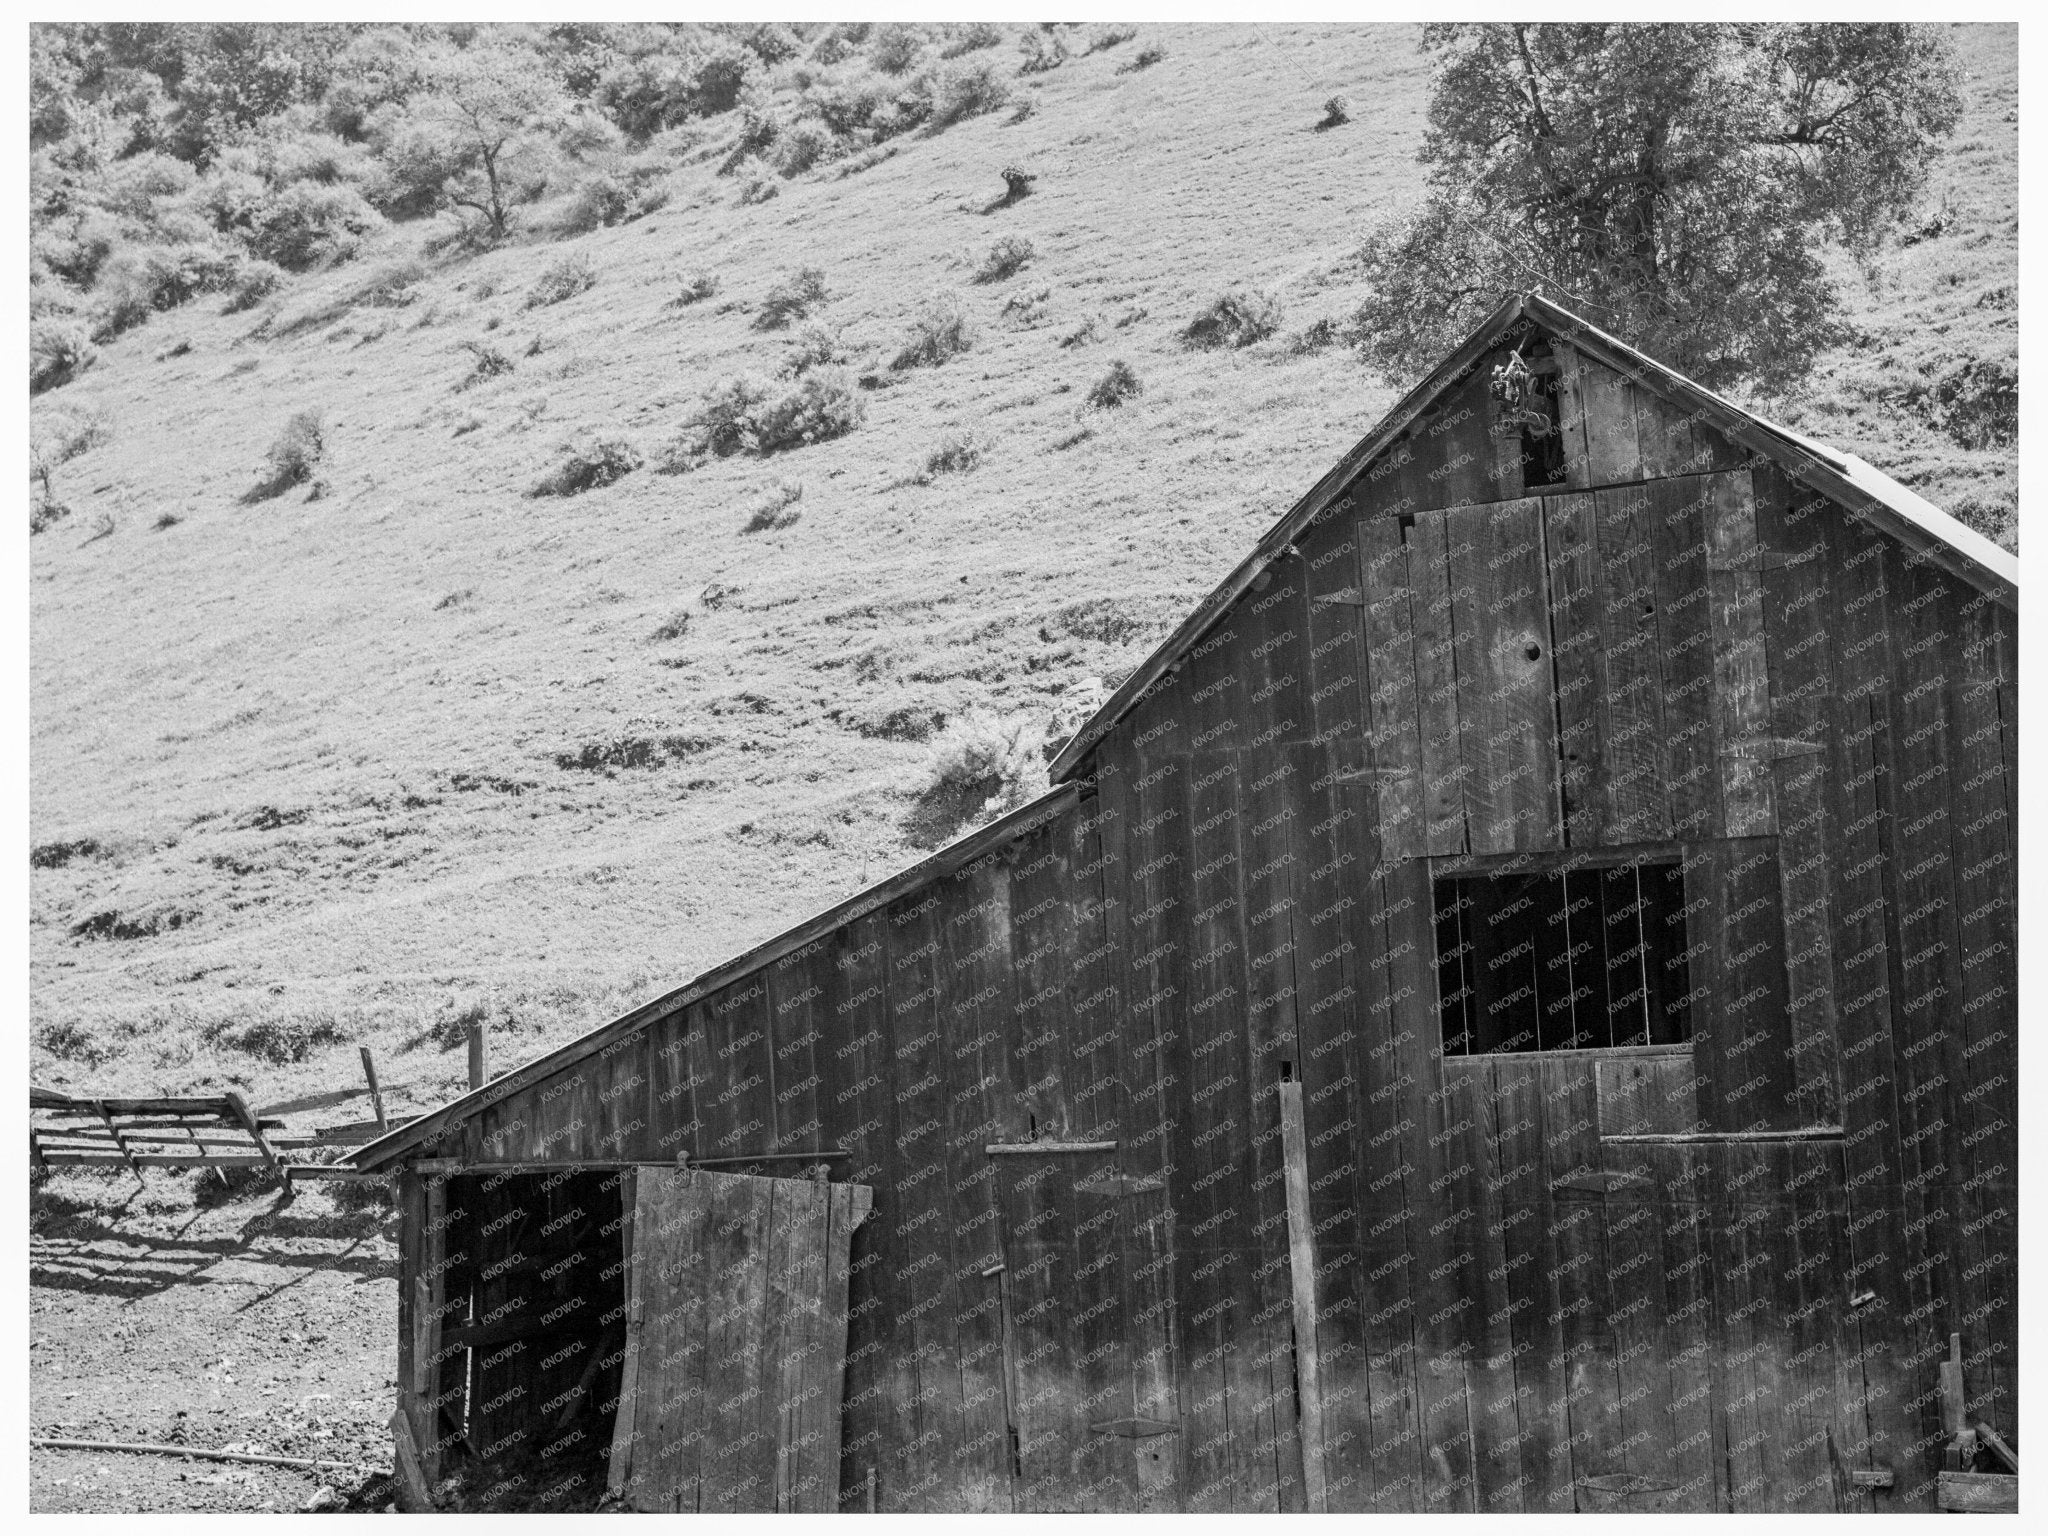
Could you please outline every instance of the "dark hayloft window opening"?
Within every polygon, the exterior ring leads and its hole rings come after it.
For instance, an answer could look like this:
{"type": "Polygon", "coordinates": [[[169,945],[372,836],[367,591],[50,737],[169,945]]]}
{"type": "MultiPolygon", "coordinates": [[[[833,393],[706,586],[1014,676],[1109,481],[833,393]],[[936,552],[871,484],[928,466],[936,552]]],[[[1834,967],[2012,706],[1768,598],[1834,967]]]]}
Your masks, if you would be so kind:
{"type": "Polygon", "coordinates": [[[1456,1055],[1682,1044],[1691,1038],[1683,870],[1675,857],[1602,868],[1439,878],[1433,883],[1444,1054],[1456,1055]]]}
{"type": "Polygon", "coordinates": [[[1530,358],[1533,376],[1530,406],[1548,416],[1551,427],[1546,431],[1528,425],[1521,433],[1520,445],[1525,489],[1564,484],[1566,477],[1565,439],[1556,424],[1560,421],[1556,364],[1548,355],[1546,346],[1530,358]]]}

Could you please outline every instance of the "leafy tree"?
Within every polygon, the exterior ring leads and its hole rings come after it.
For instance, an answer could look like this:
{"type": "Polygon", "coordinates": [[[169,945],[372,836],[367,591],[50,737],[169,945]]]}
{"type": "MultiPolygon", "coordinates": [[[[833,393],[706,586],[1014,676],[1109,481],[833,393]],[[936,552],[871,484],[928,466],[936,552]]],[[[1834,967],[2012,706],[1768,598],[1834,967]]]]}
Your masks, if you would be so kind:
{"type": "Polygon", "coordinates": [[[1459,341],[1510,288],[1543,292],[1715,387],[1746,379],[1777,389],[1796,379],[1837,332],[1837,296],[1822,263],[1828,239],[1866,253],[1907,209],[1960,109],[1957,66],[1932,30],[1900,24],[1499,24],[1432,24],[1422,45],[1437,58],[1428,130],[1421,153],[1431,190],[1415,216],[1371,236],[1361,254],[1374,294],[1355,316],[1353,339],[1370,360],[1399,373],[1418,372],[1459,341]]]}
{"type": "Polygon", "coordinates": [[[430,57],[424,64],[426,112],[453,135],[459,146],[458,171],[443,188],[447,203],[478,213],[492,239],[503,238],[508,231],[510,159],[529,138],[559,125],[569,111],[570,99],[551,67],[519,37],[503,35],[512,29],[495,29],[465,48],[447,50],[430,57]]]}

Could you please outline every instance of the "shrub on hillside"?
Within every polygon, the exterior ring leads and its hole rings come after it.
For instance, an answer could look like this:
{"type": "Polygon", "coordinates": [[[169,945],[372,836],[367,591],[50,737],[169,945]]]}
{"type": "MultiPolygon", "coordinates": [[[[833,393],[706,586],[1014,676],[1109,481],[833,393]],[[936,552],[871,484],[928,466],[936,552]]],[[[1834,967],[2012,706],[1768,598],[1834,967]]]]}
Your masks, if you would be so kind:
{"type": "Polygon", "coordinates": [[[705,390],[690,425],[698,432],[701,451],[719,456],[750,450],[754,447],[753,431],[755,414],[774,394],[769,386],[750,376],[738,375],[716,382],[705,390]]]}
{"type": "Polygon", "coordinates": [[[803,120],[780,134],[777,143],[775,160],[776,170],[785,177],[793,177],[832,157],[841,144],[838,138],[824,123],[803,120]]]}
{"type": "Polygon", "coordinates": [[[864,420],[866,404],[845,367],[826,363],[806,370],[787,391],[780,392],[758,379],[743,375],[726,378],[707,389],[687,426],[688,436],[666,450],[664,468],[671,473],[686,472],[705,456],[723,456],[743,452],[764,454],[836,438],[854,430],[864,420]]]}
{"type": "Polygon", "coordinates": [[[924,765],[924,783],[904,830],[917,846],[930,847],[946,841],[965,826],[1019,807],[1045,788],[1045,768],[1037,732],[1028,717],[1000,718],[976,707],[952,718],[932,743],[924,765]]]}
{"type": "Polygon", "coordinates": [[[889,75],[902,75],[915,64],[923,49],[924,39],[920,27],[905,23],[887,23],[874,28],[869,45],[869,55],[876,68],[889,75]]]}
{"type": "Polygon", "coordinates": [[[201,1040],[206,1044],[244,1053],[274,1065],[294,1064],[305,1060],[321,1047],[345,1043],[347,1037],[330,1016],[278,1013],[239,1023],[231,1019],[218,1020],[201,1027],[201,1040]]]}
{"type": "Polygon", "coordinates": [[[917,366],[936,366],[971,348],[977,335],[963,298],[956,293],[937,293],[928,298],[912,322],[910,338],[891,363],[892,368],[902,370],[917,366]]]}
{"type": "Polygon", "coordinates": [[[678,308],[690,306],[715,296],[719,286],[717,275],[699,270],[687,277],[674,298],[669,301],[669,307],[678,308]]]}
{"type": "Polygon", "coordinates": [[[98,351],[83,325],[68,319],[32,320],[29,332],[30,393],[38,393],[68,383],[96,362],[98,351]]]}
{"type": "Polygon", "coordinates": [[[1181,333],[1181,340],[1190,347],[1205,349],[1248,346],[1273,334],[1278,330],[1284,317],[1283,305],[1276,296],[1254,289],[1233,289],[1213,299],[1181,333]]]}
{"type": "Polygon", "coordinates": [[[56,523],[69,515],[69,508],[57,500],[47,483],[32,489],[29,519],[29,531],[32,536],[45,531],[56,523]]]}
{"type": "Polygon", "coordinates": [[[32,422],[30,437],[32,464],[40,462],[52,466],[61,465],[111,440],[113,434],[111,422],[104,408],[96,403],[77,403],[55,408],[40,414],[32,422]]]}
{"type": "Polygon", "coordinates": [[[998,282],[1014,275],[1030,262],[1035,253],[1032,242],[1020,236],[1006,235],[997,240],[974,273],[974,281],[981,284],[998,282]]]}
{"type": "Polygon", "coordinates": [[[578,234],[634,221],[660,209],[669,200],[665,180],[670,165],[663,157],[654,154],[616,162],[581,183],[557,223],[564,232],[578,234]]]}
{"type": "Polygon", "coordinates": [[[277,491],[309,481],[313,478],[325,454],[323,414],[318,408],[307,408],[294,414],[267,451],[266,458],[272,475],[271,484],[277,491]]]}
{"type": "Polygon", "coordinates": [[[756,315],[755,326],[759,329],[779,329],[805,318],[828,301],[824,272],[817,267],[805,267],[785,277],[770,289],[756,315]]]}
{"type": "Polygon", "coordinates": [[[1134,369],[1124,360],[1116,358],[1102,378],[1091,388],[1087,397],[1089,404],[1098,408],[1113,408],[1142,392],[1142,384],[1134,369]]]}
{"type": "Polygon", "coordinates": [[[1166,56],[1166,49],[1155,45],[1142,50],[1134,57],[1118,67],[1116,74],[1121,75],[1136,73],[1162,61],[1166,56]]]}
{"type": "Polygon", "coordinates": [[[1048,318],[1051,295],[1050,286],[1030,292],[1014,293],[1006,300],[1001,311],[1001,316],[1004,320],[1028,329],[1048,318]]]}
{"type": "Polygon", "coordinates": [[[462,343],[464,348],[473,359],[471,370],[458,385],[458,389],[471,387],[491,379],[508,374],[514,370],[514,362],[502,349],[491,343],[473,340],[462,343]]]}
{"type": "Polygon", "coordinates": [[[1348,99],[1341,94],[1330,97],[1324,105],[1324,117],[1315,125],[1316,131],[1327,131],[1346,124],[1350,121],[1348,99]]]}
{"type": "Polygon", "coordinates": [[[227,289],[235,279],[241,260],[231,249],[209,243],[190,242],[172,246],[151,246],[119,251],[108,261],[94,290],[101,304],[95,339],[106,341],[146,321],[152,314],[174,308],[201,294],[227,289]]]}
{"type": "Polygon", "coordinates": [[[865,418],[866,403],[845,368],[825,365],[805,373],[788,393],[756,410],[752,426],[757,451],[764,453],[813,444],[842,436],[854,430],[865,418]]]}
{"type": "Polygon", "coordinates": [[[1339,338],[1336,324],[1328,315],[1317,319],[1289,340],[1288,349],[1296,355],[1303,355],[1327,348],[1339,338]]]}
{"type": "Polygon", "coordinates": [[[1975,450],[2009,446],[2017,440],[2019,383],[2017,361],[2010,356],[1999,358],[1971,358],[1951,366],[1936,380],[1932,392],[1933,413],[1938,424],[1961,446],[1975,450]]]}
{"type": "Polygon", "coordinates": [[[294,272],[354,257],[366,235],[384,224],[384,219],[352,186],[297,182],[266,198],[254,212],[246,240],[253,254],[294,272]]]}
{"type": "Polygon", "coordinates": [[[952,28],[940,51],[941,58],[952,59],[971,51],[997,46],[1002,40],[1004,35],[1000,27],[987,21],[973,21],[952,28]]]}
{"type": "Polygon", "coordinates": [[[631,440],[621,435],[600,431],[584,431],[563,445],[561,458],[555,468],[537,484],[531,494],[538,496],[569,496],[615,483],[644,464],[644,456],[631,440]]]}
{"type": "Polygon", "coordinates": [[[800,331],[789,351],[785,355],[780,370],[783,377],[799,378],[813,369],[846,361],[837,333],[821,322],[810,322],[800,331]]]}
{"type": "Polygon", "coordinates": [[[1111,26],[1098,31],[1091,40],[1090,45],[1086,51],[1089,55],[1108,50],[1134,38],[1137,34],[1137,28],[1126,26],[1111,26]]]}
{"type": "Polygon", "coordinates": [[[1020,51],[1024,57],[1018,69],[1024,74],[1035,74],[1048,72],[1060,66],[1068,56],[1064,39],[1052,28],[1054,24],[1041,24],[1038,28],[1026,31],[1020,39],[1020,51]]]}
{"type": "Polygon", "coordinates": [[[283,269],[271,261],[257,258],[245,264],[231,287],[226,313],[237,313],[249,310],[276,291],[284,277],[283,269]]]}
{"type": "Polygon", "coordinates": [[[802,497],[803,489],[799,482],[783,481],[756,501],[742,532],[747,533],[782,530],[795,525],[803,515],[795,507],[802,497]]]}
{"type": "Polygon", "coordinates": [[[941,474],[967,472],[977,467],[985,456],[986,442],[978,434],[969,431],[949,435],[942,439],[939,445],[927,455],[924,466],[924,478],[928,480],[941,474]]]}
{"type": "Polygon", "coordinates": [[[525,307],[532,308],[560,303],[591,288],[597,280],[597,275],[587,253],[573,252],[562,256],[548,266],[529,290],[525,299],[525,307]]]}
{"type": "Polygon", "coordinates": [[[968,118],[996,111],[1010,100],[1009,84],[993,61],[984,59],[973,63],[948,67],[940,75],[933,86],[931,118],[936,124],[947,126],[968,118]]]}

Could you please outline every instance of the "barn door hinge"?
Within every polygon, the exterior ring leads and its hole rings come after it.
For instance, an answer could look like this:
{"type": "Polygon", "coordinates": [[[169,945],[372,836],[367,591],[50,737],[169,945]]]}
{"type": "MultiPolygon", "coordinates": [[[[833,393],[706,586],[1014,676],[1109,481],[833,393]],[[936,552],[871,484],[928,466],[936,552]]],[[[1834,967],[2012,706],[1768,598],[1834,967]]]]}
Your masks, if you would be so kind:
{"type": "Polygon", "coordinates": [[[1128,1416],[1089,1423],[1089,1433],[1127,1438],[1146,1438],[1179,1433],[1178,1423],[1139,1416],[1128,1416]]]}

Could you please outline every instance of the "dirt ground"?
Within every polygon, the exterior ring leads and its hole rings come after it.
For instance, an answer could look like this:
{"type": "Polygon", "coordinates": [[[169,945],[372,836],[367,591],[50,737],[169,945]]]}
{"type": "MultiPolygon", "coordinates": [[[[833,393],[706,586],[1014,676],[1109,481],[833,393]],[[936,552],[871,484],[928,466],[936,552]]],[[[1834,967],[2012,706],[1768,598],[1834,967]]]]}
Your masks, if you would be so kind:
{"type": "Polygon", "coordinates": [[[293,1511],[314,1507],[379,1510],[389,1503],[390,1417],[395,1399],[396,1218],[382,1202],[351,1211],[339,1185],[302,1184],[292,1200],[272,1184],[209,1192],[193,1174],[151,1170],[145,1187],[130,1178],[55,1177],[31,1193],[30,1423],[32,1436],[171,1443],[359,1463],[322,1472],[151,1455],[33,1449],[30,1458],[30,1508],[36,1512],[293,1511]]]}

